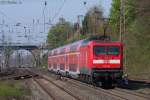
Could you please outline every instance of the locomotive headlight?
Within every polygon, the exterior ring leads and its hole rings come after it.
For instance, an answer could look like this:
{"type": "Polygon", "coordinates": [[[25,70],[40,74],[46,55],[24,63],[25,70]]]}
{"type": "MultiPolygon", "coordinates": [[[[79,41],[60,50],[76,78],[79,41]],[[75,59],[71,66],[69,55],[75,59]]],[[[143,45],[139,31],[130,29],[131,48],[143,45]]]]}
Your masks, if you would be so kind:
{"type": "Polygon", "coordinates": [[[104,63],[104,60],[93,60],[93,64],[100,64],[104,63]]]}
{"type": "Polygon", "coordinates": [[[112,64],[120,64],[120,60],[119,59],[115,60],[104,60],[100,59],[102,60],[93,60],[93,64],[105,64],[103,63],[112,64]]]}
{"type": "Polygon", "coordinates": [[[120,60],[109,60],[109,63],[114,64],[120,64],[120,60]]]}

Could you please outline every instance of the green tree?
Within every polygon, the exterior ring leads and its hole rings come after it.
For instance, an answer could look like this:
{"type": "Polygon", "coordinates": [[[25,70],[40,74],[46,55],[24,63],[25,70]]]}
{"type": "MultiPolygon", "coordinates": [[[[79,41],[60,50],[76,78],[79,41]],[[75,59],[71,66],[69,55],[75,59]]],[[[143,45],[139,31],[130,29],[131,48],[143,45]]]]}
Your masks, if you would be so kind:
{"type": "Polygon", "coordinates": [[[47,40],[48,44],[49,42],[50,48],[51,49],[64,45],[66,42],[66,41],[68,38],[70,34],[71,32],[72,34],[72,25],[63,18],[60,18],[59,22],[49,30],[47,40]]]}
{"type": "Polygon", "coordinates": [[[84,34],[99,34],[103,32],[103,18],[102,11],[99,7],[95,6],[91,8],[86,14],[82,23],[83,29],[82,29],[84,34]]]}
{"type": "MultiPolygon", "coordinates": [[[[127,67],[127,71],[133,75],[136,76],[141,77],[139,76],[145,73],[150,73],[150,66],[149,68],[150,63],[148,59],[150,59],[150,50],[149,52],[150,46],[150,34],[149,36],[150,30],[149,26],[150,22],[150,1],[148,0],[128,0],[126,8],[126,23],[127,27],[126,38],[129,40],[126,40],[125,45],[126,43],[127,55],[127,62],[128,66],[127,67]],[[132,68],[131,70],[129,69],[132,68]]],[[[142,78],[147,77],[149,77],[150,79],[150,75],[148,75],[144,74],[146,75],[142,78]]]]}
{"type": "Polygon", "coordinates": [[[120,14],[120,0],[112,0],[112,6],[110,16],[110,23],[109,21],[110,24],[113,35],[112,34],[113,38],[117,38],[117,37],[119,33],[119,28],[120,22],[119,24],[120,14]]]}
{"type": "MultiPolygon", "coordinates": [[[[121,14],[120,7],[121,0],[112,0],[112,6],[110,16],[110,21],[109,21],[113,35],[112,34],[113,38],[114,38],[118,39],[120,27],[120,16],[123,16],[123,14],[121,14]]],[[[136,0],[124,0],[124,5],[125,9],[124,7],[125,11],[124,13],[125,15],[125,20],[126,26],[130,25],[134,20],[136,15],[135,10],[136,4],[136,0]]]]}
{"type": "MultiPolygon", "coordinates": [[[[143,73],[150,73],[150,66],[149,68],[150,62],[149,63],[150,55],[150,50],[149,52],[150,46],[150,34],[149,36],[150,30],[149,26],[150,24],[150,0],[124,0],[125,2],[125,15],[126,31],[123,35],[124,43],[125,44],[124,49],[126,53],[126,55],[124,56],[126,59],[125,71],[130,74],[130,76],[145,78],[150,78],[150,75],[143,73]],[[144,77],[142,76],[140,75],[144,75],[144,77]]],[[[120,0],[112,0],[112,5],[110,17],[110,23],[113,35],[113,37],[119,36],[119,28],[120,10],[120,0]]]]}

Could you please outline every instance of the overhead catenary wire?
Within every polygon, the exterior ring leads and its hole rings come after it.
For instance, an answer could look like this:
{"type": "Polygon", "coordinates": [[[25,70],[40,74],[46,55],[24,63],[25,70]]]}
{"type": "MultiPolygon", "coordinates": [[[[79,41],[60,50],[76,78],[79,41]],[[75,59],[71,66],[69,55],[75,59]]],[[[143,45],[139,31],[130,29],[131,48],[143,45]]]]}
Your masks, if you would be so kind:
{"type": "MultiPolygon", "coordinates": [[[[49,25],[54,25],[52,24],[57,17],[58,17],[64,6],[67,0],[63,0],[63,2],[61,6],[60,6],[56,12],[51,18],[49,17],[50,18],[49,21],[49,25]]],[[[45,11],[48,3],[46,0],[44,2],[44,7],[42,8],[42,12],[41,16],[37,19],[36,24],[34,24],[35,26],[40,25],[43,25],[43,23],[41,24],[40,22],[41,18],[42,20],[45,15],[45,11]]],[[[44,25],[46,24],[44,20],[44,25]]],[[[45,21],[45,18],[44,19],[45,21]]],[[[45,27],[46,26],[44,26],[44,27],[45,27]]]]}
{"type": "Polygon", "coordinates": [[[0,9],[0,15],[1,15],[5,18],[6,18],[12,22],[14,23],[18,23],[13,19],[11,18],[2,11],[0,9]]]}
{"type": "MultiPolygon", "coordinates": [[[[37,18],[37,20],[36,19],[33,19],[33,32],[34,32],[34,28],[39,26],[39,25],[42,25],[43,26],[43,30],[45,32],[45,11],[47,7],[47,5],[48,4],[46,0],[44,0],[44,7],[43,7],[43,3],[42,3],[42,12],[39,17],[37,18]],[[42,23],[40,23],[41,21],[40,20],[43,20],[42,23]]],[[[43,1],[42,1],[43,2],[43,1]]],[[[43,32],[42,32],[43,33],[43,32]]]]}
{"type": "MultiPolygon", "coordinates": [[[[58,7],[58,10],[56,10],[56,13],[51,17],[53,19],[50,21],[49,22],[51,23],[52,22],[57,18],[62,10],[66,2],[66,0],[62,0],[62,4],[60,4],[60,7],[58,7]]],[[[18,23],[7,15],[5,14],[5,12],[2,11],[0,11],[0,14],[4,17],[5,21],[7,19],[7,20],[10,20],[11,22],[13,22],[13,23],[18,23]]],[[[46,0],[44,0],[44,4],[41,5],[45,5],[42,7],[42,13],[41,16],[43,20],[43,16],[45,16],[46,13],[46,11],[45,11],[47,8],[46,9],[47,1],[46,0]]],[[[42,19],[40,18],[37,20],[37,23],[36,23],[36,19],[35,18],[33,23],[34,23],[34,26],[33,27],[36,27],[36,25],[43,25],[43,22],[40,24],[40,20],[42,19]]],[[[16,27],[16,25],[8,25],[12,27],[16,27]]],[[[21,27],[24,28],[24,25],[19,25],[19,27],[21,27]]],[[[46,24],[44,20],[44,24],[46,24]]],[[[49,24],[52,25],[52,24],[49,24]]],[[[18,26],[17,26],[18,27],[18,26]]],[[[45,29],[45,28],[44,28],[45,29]]]]}
{"type": "Polygon", "coordinates": [[[53,22],[55,19],[56,18],[58,17],[65,4],[67,0],[64,0],[63,3],[58,10],[54,15],[52,18],[51,22],[53,22]]]}
{"type": "Polygon", "coordinates": [[[42,15],[44,19],[44,23],[43,21],[44,25],[44,34],[45,32],[45,12],[47,4],[47,1],[44,2],[44,7],[42,15]]]}
{"type": "Polygon", "coordinates": [[[87,1],[83,1],[83,4],[85,8],[85,10],[88,10],[87,4],[89,3],[87,1]]]}

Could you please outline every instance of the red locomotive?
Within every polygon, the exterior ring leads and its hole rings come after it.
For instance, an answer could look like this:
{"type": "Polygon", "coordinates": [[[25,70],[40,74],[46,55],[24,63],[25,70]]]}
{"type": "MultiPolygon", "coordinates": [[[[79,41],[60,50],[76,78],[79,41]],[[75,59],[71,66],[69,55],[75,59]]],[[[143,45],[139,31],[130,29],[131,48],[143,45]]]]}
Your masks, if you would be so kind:
{"type": "Polygon", "coordinates": [[[52,71],[56,72],[62,75],[71,77],[86,81],[92,83],[101,83],[102,86],[111,86],[116,80],[117,79],[121,78],[123,71],[123,44],[119,42],[115,42],[107,41],[110,39],[107,37],[101,36],[97,37],[99,36],[95,37],[92,37],[87,39],[81,40],[71,44],[60,47],[50,51],[49,53],[48,60],[48,69],[52,71]]]}

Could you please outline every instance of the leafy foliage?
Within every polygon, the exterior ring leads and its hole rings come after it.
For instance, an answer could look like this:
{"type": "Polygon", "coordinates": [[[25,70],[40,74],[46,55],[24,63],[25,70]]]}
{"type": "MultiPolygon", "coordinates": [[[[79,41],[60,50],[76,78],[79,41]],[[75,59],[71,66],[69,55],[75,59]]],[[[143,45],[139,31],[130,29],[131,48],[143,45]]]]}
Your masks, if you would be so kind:
{"type": "Polygon", "coordinates": [[[57,46],[61,46],[65,44],[68,37],[71,32],[72,34],[72,27],[70,23],[66,21],[64,20],[66,19],[61,18],[59,22],[54,26],[51,28],[48,34],[47,42],[50,44],[51,49],[54,48],[59,47],[57,46]]]}
{"type": "Polygon", "coordinates": [[[127,0],[126,3],[125,13],[126,19],[126,25],[130,25],[133,21],[134,22],[136,15],[135,9],[136,7],[136,0],[127,0]]]}
{"type": "MultiPolygon", "coordinates": [[[[114,36],[114,38],[118,38],[117,37],[119,34],[120,20],[120,16],[124,16],[121,14],[120,7],[121,4],[119,3],[121,3],[120,0],[113,0],[112,5],[110,17],[110,22],[109,22],[111,26],[112,32],[114,36]]],[[[125,20],[126,26],[130,25],[133,21],[134,23],[134,21],[136,17],[136,10],[135,12],[136,4],[136,0],[125,0],[127,1],[123,1],[125,2],[125,7],[124,5],[125,9],[125,13],[124,11],[125,15],[125,20]]]]}
{"type": "Polygon", "coordinates": [[[82,21],[83,31],[85,34],[99,34],[103,32],[103,18],[102,11],[99,7],[95,6],[93,7],[87,12],[85,17],[84,18],[83,23],[82,21]]]}
{"type": "Polygon", "coordinates": [[[112,5],[110,17],[110,22],[111,28],[113,32],[115,35],[119,33],[119,27],[120,23],[119,25],[120,13],[120,0],[113,0],[112,3],[112,5]]]}
{"type": "MultiPolygon", "coordinates": [[[[148,0],[126,0],[125,5],[126,5],[125,9],[125,13],[126,31],[123,36],[125,40],[124,41],[125,47],[124,47],[126,54],[125,56],[126,60],[126,65],[124,64],[126,68],[126,72],[130,74],[130,76],[145,78],[150,78],[150,75],[146,74],[149,73],[150,73],[150,66],[149,68],[150,62],[149,63],[150,55],[150,50],[149,52],[150,46],[150,27],[149,29],[150,21],[150,1],[148,0]]],[[[113,35],[120,35],[118,34],[119,24],[119,18],[120,14],[119,10],[120,6],[120,0],[113,0],[112,5],[112,7],[110,17],[111,18],[110,23],[111,27],[113,30],[113,35]]]]}
{"type": "Polygon", "coordinates": [[[89,34],[93,34],[97,33],[102,34],[103,32],[103,19],[102,12],[100,8],[96,6],[93,7],[89,10],[84,18],[82,25],[82,27],[80,27],[78,25],[78,23],[77,23],[73,26],[63,18],[60,18],[60,21],[54,26],[50,29],[48,34],[47,41],[49,43],[50,47],[50,49],[52,49],[66,44],[69,43],[76,41],[80,39],[82,39],[86,38],[89,34]],[[80,28],[80,35],[79,32],[78,27],[79,28],[80,28]]]}

